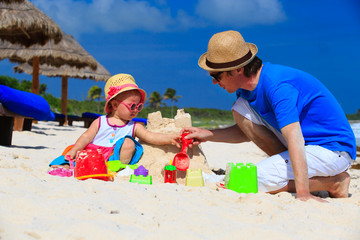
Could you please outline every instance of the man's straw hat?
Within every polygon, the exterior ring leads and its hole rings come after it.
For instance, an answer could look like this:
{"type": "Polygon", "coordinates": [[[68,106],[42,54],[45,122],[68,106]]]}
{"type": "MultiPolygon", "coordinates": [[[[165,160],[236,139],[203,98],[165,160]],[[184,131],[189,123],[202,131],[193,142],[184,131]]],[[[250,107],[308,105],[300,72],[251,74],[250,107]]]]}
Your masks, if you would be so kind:
{"type": "Polygon", "coordinates": [[[214,34],[209,41],[208,46],[208,51],[202,55],[199,59],[198,63],[200,67],[208,71],[220,72],[221,71],[228,71],[240,68],[250,63],[255,56],[257,54],[258,50],[255,44],[245,42],[242,36],[239,32],[230,30],[231,31],[227,31],[214,34]]]}
{"type": "Polygon", "coordinates": [[[105,109],[104,109],[107,114],[111,113],[111,110],[108,105],[110,101],[116,97],[118,95],[123,92],[133,90],[137,90],[141,93],[141,98],[140,103],[144,103],[146,99],[146,92],[142,89],[139,88],[135,82],[134,78],[131,75],[127,74],[118,74],[113,76],[108,79],[104,89],[106,100],[105,109]]]}

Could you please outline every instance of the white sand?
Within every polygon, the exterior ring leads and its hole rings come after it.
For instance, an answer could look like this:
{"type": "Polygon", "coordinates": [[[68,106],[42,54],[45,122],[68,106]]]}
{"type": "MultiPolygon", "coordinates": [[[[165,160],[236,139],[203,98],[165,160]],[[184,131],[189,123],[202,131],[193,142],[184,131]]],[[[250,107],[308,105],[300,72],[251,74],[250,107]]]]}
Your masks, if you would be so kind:
{"type": "MultiPolygon", "coordinates": [[[[287,193],[272,195],[263,193],[253,194],[240,194],[230,190],[218,189],[209,183],[204,187],[187,187],[181,184],[164,184],[161,180],[161,169],[157,172],[150,166],[150,173],[155,179],[153,185],[142,185],[131,183],[124,177],[117,177],[113,183],[96,180],[79,181],[74,178],[60,177],[47,174],[49,162],[62,153],[63,149],[74,142],[85,130],[79,125],[71,127],[60,127],[54,122],[40,122],[34,126],[31,132],[14,132],[12,147],[0,146],[0,239],[149,239],[322,239],[360,239],[360,170],[350,169],[351,181],[350,192],[352,196],[346,199],[326,199],[329,203],[325,204],[314,201],[302,202],[295,199],[294,195],[287,193]]],[[[210,166],[217,168],[225,168],[226,162],[259,162],[265,155],[252,144],[231,144],[205,143],[202,147],[210,166]]],[[[171,149],[163,156],[153,160],[166,161],[173,153],[171,149]]],[[[202,154],[197,154],[200,162],[202,154]]]]}

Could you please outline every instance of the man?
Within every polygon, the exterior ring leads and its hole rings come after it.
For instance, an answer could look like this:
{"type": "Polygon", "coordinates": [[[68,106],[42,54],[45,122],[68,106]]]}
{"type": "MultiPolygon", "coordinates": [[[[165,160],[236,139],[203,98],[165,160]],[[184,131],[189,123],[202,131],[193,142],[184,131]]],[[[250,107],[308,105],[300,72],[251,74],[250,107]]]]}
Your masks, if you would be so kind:
{"type": "Polygon", "coordinates": [[[305,201],[309,199],[325,202],[309,193],[315,191],[328,191],[331,197],[348,197],[350,178],[346,170],[350,167],[352,160],[356,158],[356,149],[355,136],[345,115],[335,98],[316,78],[304,72],[288,67],[262,62],[257,56],[257,46],[251,43],[246,43],[240,33],[235,31],[225,31],[213,35],[208,44],[208,51],[201,56],[198,63],[200,67],[208,71],[213,78],[213,84],[218,85],[230,93],[237,93],[238,99],[232,108],[235,125],[224,129],[209,130],[197,128],[186,128],[182,130],[191,132],[186,138],[194,138],[196,144],[206,141],[237,143],[252,141],[266,153],[271,156],[257,164],[259,190],[271,193],[277,193],[283,191],[296,192],[298,199],[305,201]]]}

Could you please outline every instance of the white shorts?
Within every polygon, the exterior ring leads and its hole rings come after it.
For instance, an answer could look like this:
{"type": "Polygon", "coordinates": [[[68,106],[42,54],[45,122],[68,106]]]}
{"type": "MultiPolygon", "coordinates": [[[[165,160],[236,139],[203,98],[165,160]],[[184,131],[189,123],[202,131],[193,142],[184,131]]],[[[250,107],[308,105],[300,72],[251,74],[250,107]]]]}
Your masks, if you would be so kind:
{"type": "MultiPolygon", "coordinates": [[[[347,152],[332,151],[317,145],[309,145],[305,147],[306,157],[308,169],[308,177],[311,178],[317,176],[334,176],[348,169],[353,161],[347,152]]],[[[258,184],[259,191],[268,192],[278,190],[286,186],[289,180],[294,180],[294,175],[288,151],[275,155],[263,160],[257,164],[258,184]]],[[[275,129],[262,119],[251,107],[245,99],[239,98],[232,109],[251,121],[258,125],[263,125],[273,132],[279,139],[281,141],[286,143],[280,132],[275,129]]]]}
{"type": "MultiPolygon", "coordinates": [[[[308,177],[311,178],[317,176],[334,176],[348,169],[353,161],[347,152],[332,151],[317,145],[307,145],[305,147],[308,170],[308,177]]],[[[288,151],[278,154],[263,160],[257,164],[258,184],[259,191],[267,192],[280,189],[286,186],[289,180],[294,180],[294,175],[288,151]]]]}

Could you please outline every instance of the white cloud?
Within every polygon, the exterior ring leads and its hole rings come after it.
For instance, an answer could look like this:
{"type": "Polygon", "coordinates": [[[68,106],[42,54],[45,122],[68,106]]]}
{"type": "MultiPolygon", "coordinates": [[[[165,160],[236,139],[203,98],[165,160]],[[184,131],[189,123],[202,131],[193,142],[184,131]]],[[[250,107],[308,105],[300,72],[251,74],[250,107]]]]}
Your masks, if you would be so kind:
{"type": "Polygon", "coordinates": [[[257,24],[272,24],[283,20],[285,17],[281,4],[276,0],[199,0],[198,4],[195,10],[197,15],[190,15],[193,14],[180,8],[174,9],[170,9],[172,6],[164,0],[155,0],[151,3],[143,0],[94,0],[89,2],[82,0],[33,0],[32,2],[52,18],[66,33],[79,36],[83,33],[106,32],[125,32],[137,30],[142,30],[152,32],[163,32],[205,27],[211,25],[220,25],[232,27],[236,27],[257,24]]]}
{"type": "Polygon", "coordinates": [[[174,21],[166,10],[162,10],[151,5],[145,1],[104,0],[95,0],[89,3],[83,1],[61,0],[34,0],[33,3],[47,14],[57,23],[61,26],[64,31],[75,35],[84,32],[94,32],[100,30],[107,32],[122,32],[134,30],[143,30],[157,32],[165,31],[169,30],[174,23],[174,21]]]}
{"type": "Polygon", "coordinates": [[[278,0],[199,0],[199,2],[196,9],[196,13],[201,17],[215,24],[236,27],[241,27],[248,26],[256,24],[272,24],[283,21],[286,17],[281,4],[278,0]]]}

